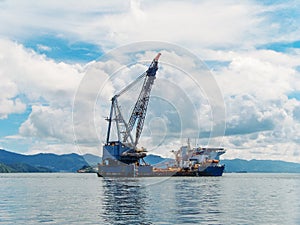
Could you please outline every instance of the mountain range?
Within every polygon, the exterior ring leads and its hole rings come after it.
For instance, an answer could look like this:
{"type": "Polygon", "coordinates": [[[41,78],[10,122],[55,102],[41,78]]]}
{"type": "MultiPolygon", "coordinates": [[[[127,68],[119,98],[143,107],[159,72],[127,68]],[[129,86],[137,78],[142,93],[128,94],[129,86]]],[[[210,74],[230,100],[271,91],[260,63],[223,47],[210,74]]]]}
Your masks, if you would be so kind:
{"type": "MultiPolygon", "coordinates": [[[[97,165],[97,163],[101,162],[101,157],[91,154],[79,155],[74,153],[70,154],[59,155],[51,153],[41,153],[33,155],[25,155],[0,149],[0,173],[15,172],[75,172],[79,169],[97,165]]],[[[300,164],[291,162],[268,160],[247,160],[239,159],[227,160],[225,159],[220,162],[225,165],[225,172],[248,172],[253,173],[257,172],[274,173],[300,173],[300,164]]],[[[166,158],[156,155],[148,155],[145,159],[146,162],[157,167],[164,167],[174,163],[174,159],[166,158]]]]}
{"type": "Polygon", "coordinates": [[[99,163],[102,158],[88,154],[86,155],[79,155],[74,153],[70,154],[58,155],[51,153],[41,153],[33,155],[25,155],[11,152],[4,150],[0,150],[0,171],[19,172],[76,172],[80,168],[91,163],[96,164],[97,158],[99,163]]]}

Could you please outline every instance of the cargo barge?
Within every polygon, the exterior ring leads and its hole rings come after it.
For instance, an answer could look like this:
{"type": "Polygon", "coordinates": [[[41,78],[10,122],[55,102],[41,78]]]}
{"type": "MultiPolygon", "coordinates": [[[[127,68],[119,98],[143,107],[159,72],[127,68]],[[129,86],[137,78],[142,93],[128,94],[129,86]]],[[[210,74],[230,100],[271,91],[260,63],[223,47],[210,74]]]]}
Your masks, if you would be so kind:
{"type": "Polygon", "coordinates": [[[150,165],[145,162],[141,163],[135,163],[127,164],[117,160],[113,160],[104,156],[102,164],[98,164],[98,173],[97,173],[99,177],[151,177],[174,176],[222,176],[224,171],[225,165],[220,164],[220,155],[224,154],[227,151],[223,148],[202,148],[204,147],[191,148],[189,142],[187,146],[183,146],[177,151],[172,151],[175,156],[174,164],[165,168],[157,168],[154,166],[150,165]]]}

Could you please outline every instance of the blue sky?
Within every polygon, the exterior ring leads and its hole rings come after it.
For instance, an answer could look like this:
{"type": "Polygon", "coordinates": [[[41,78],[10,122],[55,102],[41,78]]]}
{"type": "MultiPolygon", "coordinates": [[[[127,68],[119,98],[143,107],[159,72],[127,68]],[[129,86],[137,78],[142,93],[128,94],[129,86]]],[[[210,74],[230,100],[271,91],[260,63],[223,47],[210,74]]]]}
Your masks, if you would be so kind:
{"type": "Polygon", "coordinates": [[[56,61],[62,61],[68,63],[75,63],[73,62],[82,63],[87,63],[91,61],[95,60],[100,57],[103,53],[100,46],[92,43],[84,42],[76,41],[78,42],[70,42],[70,40],[55,36],[55,34],[50,34],[41,36],[34,38],[21,41],[24,46],[25,47],[33,50],[37,53],[46,55],[47,57],[55,60],[56,61]]]}
{"type": "MultiPolygon", "coordinates": [[[[72,128],[72,104],[78,88],[89,67],[104,54],[114,49],[131,43],[143,41],[159,41],[174,44],[188,50],[204,61],[212,73],[223,95],[226,112],[226,129],[222,145],[229,149],[224,158],[265,159],[275,159],[300,162],[300,113],[300,33],[299,29],[300,19],[300,3],[296,1],[199,1],[166,1],[154,3],[150,1],[90,1],[83,3],[79,1],[44,1],[40,3],[33,1],[22,2],[10,0],[0,2],[0,77],[1,81],[0,108],[0,148],[28,154],[43,152],[68,153],[77,151],[72,128]]],[[[98,154],[100,150],[100,140],[86,141],[85,151],[98,154]]],[[[207,131],[204,123],[198,143],[207,144],[207,131]]],[[[170,145],[175,148],[183,144],[176,141],[170,145]]],[[[87,133],[82,127],[82,135],[87,133]]],[[[158,148],[154,153],[160,153],[158,148]]]]}

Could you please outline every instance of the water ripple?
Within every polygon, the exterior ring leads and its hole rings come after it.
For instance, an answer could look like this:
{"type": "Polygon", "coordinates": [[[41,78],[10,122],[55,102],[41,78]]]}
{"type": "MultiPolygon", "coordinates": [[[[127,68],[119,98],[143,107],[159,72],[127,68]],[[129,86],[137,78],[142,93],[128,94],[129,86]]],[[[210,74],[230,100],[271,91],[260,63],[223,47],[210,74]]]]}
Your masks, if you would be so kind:
{"type": "Polygon", "coordinates": [[[287,224],[300,224],[300,192],[299,188],[300,182],[300,175],[296,174],[226,174],[222,177],[198,177],[192,178],[176,177],[165,180],[159,180],[159,178],[117,179],[104,179],[96,177],[95,174],[0,174],[0,224],[287,224]]]}

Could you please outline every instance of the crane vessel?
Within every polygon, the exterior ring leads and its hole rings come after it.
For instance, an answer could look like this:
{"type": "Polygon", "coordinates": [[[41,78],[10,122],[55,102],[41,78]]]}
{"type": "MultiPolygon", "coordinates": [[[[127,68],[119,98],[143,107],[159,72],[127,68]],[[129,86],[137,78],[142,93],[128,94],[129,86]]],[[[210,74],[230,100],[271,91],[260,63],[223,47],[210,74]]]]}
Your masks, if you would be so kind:
{"type": "Polygon", "coordinates": [[[106,119],[108,122],[106,141],[103,147],[103,151],[102,162],[98,164],[98,171],[97,173],[99,177],[135,177],[158,176],[203,176],[207,175],[212,176],[218,176],[222,175],[224,168],[214,161],[208,166],[206,165],[204,169],[200,166],[201,163],[195,155],[204,154],[208,151],[196,151],[193,155],[191,148],[186,156],[187,151],[182,151],[183,147],[177,152],[176,165],[165,169],[158,169],[146,163],[144,159],[146,156],[146,149],[137,147],[143,128],[152,87],[156,78],[156,73],[158,69],[158,61],[161,55],[159,52],[146,71],[132,82],[112,97],[109,117],[106,119]],[[142,87],[137,100],[133,108],[128,122],[126,122],[122,113],[121,108],[118,102],[118,98],[127,92],[142,79],[144,79],[142,87]],[[115,126],[117,133],[117,140],[111,140],[111,136],[112,126],[115,126]],[[185,166],[183,159],[188,161],[189,166],[185,166]],[[177,161],[179,155],[183,156],[180,158],[182,162],[177,161]]]}

